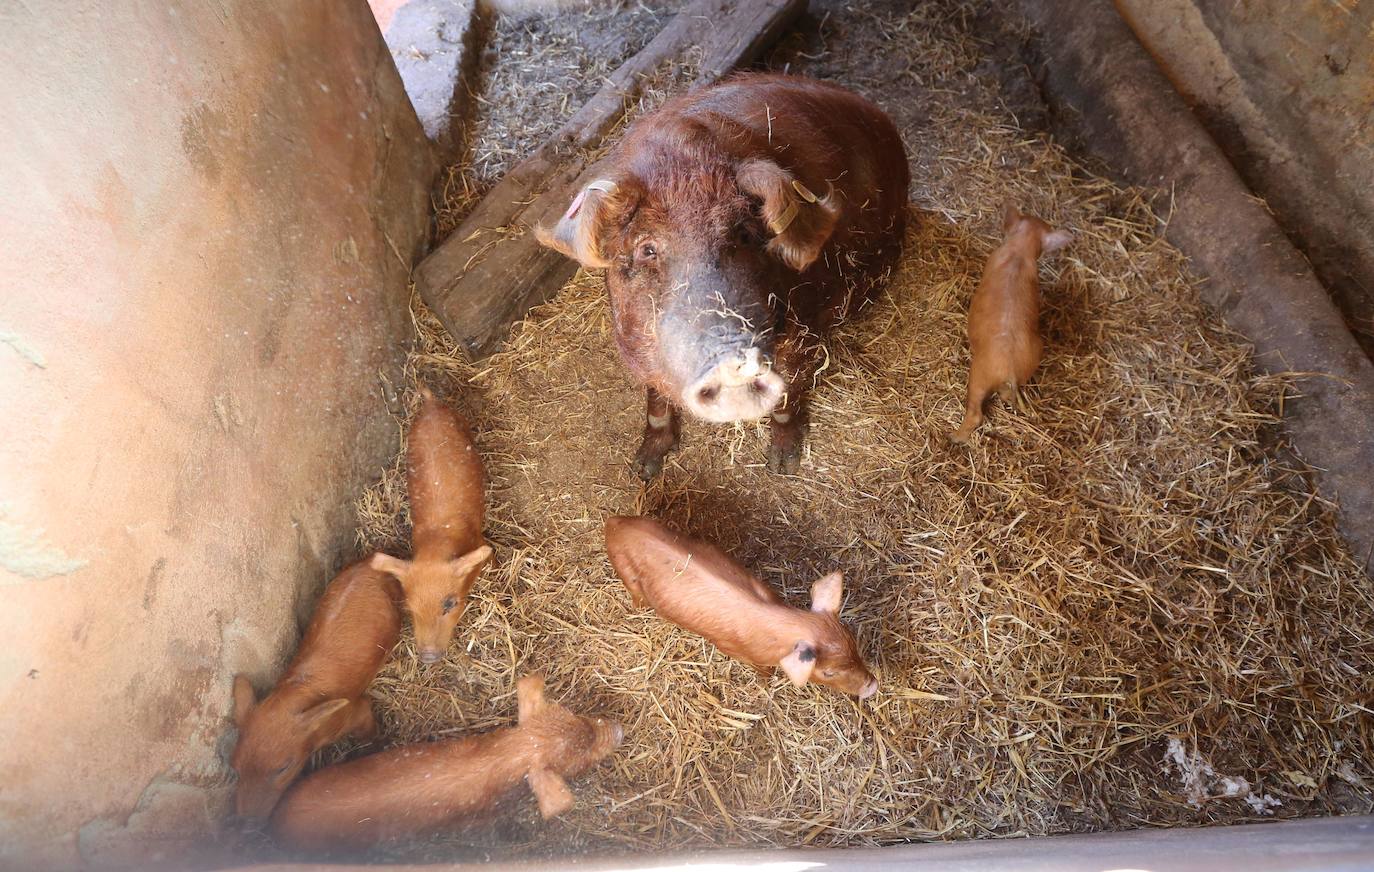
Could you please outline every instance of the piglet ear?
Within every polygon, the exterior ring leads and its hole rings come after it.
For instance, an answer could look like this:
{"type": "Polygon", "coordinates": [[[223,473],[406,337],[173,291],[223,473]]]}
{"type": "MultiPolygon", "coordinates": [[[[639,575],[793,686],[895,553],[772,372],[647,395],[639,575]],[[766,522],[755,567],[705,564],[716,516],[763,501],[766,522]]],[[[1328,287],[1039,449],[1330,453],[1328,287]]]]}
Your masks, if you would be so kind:
{"type": "Polygon", "coordinates": [[[1042,253],[1051,253],[1062,249],[1073,241],[1073,236],[1069,231],[1062,230],[1055,230],[1045,235],[1042,240],[1042,253]]]}
{"type": "Polygon", "coordinates": [[[843,596],[843,577],[841,571],[835,571],[821,578],[814,583],[811,590],[811,611],[820,612],[835,614],[839,612],[843,596]]]}
{"type": "Polygon", "coordinates": [[[548,819],[561,815],[571,809],[575,803],[574,796],[566,783],[558,774],[547,768],[538,768],[529,770],[527,777],[528,782],[537,800],[542,817],[548,819]]]}
{"type": "Polygon", "coordinates": [[[832,187],[821,197],[785,169],[771,160],[755,159],[741,165],[737,174],[737,181],[742,191],[762,201],[762,215],[769,230],[774,236],[767,248],[797,272],[804,271],[816,260],[833,233],[839,217],[839,209],[832,187]]]}
{"type": "Polygon", "coordinates": [[[345,698],[334,698],[318,704],[302,712],[298,717],[303,730],[309,734],[321,732],[328,724],[330,718],[350,705],[352,700],[345,698]]]}
{"type": "Polygon", "coordinates": [[[810,642],[804,640],[798,641],[791,652],[781,660],[779,664],[793,684],[799,687],[805,685],[809,680],[814,669],[817,657],[815,646],[810,642]]]}
{"type": "Polygon", "coordinates": [[[1003,206],[1002,221],[1002,229],[1004,234],[1009,233],[1017,222],[1021,220],[1022,215],[1017,206],[1013,202],[1008,202],[1003,206]]]}
{"type": "Polygon", "coordinates": [[[542,675],[532,674],[523,677],[518,680],[516,688],[518,707],[518,721],[524,723],[532,716],[538,713],[545,705],[544,682],[542,675]]]}
{"type": "Polygon", "coordinates": [[[249,714],[256,704],[256,697],[255,692],[247,676],[243,674],[237,674],[233,679],[232,699],[233,703],[232,716],[236,724],[240,729],[244,727],[249,714]]]}
{"type": "Polygon", "coordinates": [[[606,268],[610,263],[602,252],[602,241],[609,229],[610,205],[620,185],[610,179],[600,179],[590,183],[580,190],[564,213],[551,229],[539,224],[535,229],[536,238],[543,245],[567,255],[588,268],[606,268]]]}
{"type": "Polygon", "coordinates": [[[368,564],[373,570],[390,574],[403,584],[411,566],[411,562],[379,552],[374,554],[368,564]]]}
{"type": "MultiPolygon", "coordinates": [[[[477,574],[493,556],[493,550],[488,544],[484,544],[470,552],[449,562],[449,571],[457,578],[466,577],[468,580],[468,587],[470,587],[477,574]]],[[[466,588],[462,593],[467,593],[466,588]]]]}

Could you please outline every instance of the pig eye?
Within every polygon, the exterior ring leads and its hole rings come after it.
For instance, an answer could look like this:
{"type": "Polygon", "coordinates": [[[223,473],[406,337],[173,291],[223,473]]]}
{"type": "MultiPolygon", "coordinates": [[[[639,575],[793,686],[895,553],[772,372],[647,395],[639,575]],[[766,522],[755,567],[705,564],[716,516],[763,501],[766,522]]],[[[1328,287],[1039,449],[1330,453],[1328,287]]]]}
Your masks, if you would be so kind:
{"type": "Polygon", "coordinates": [[[834,669],[824,669],[820,671],[823,678],[833,678],[838,672],[834,669]]]}
{"type": "Polygon", "coordinates": [[[656,259],[658,253],[655,245],[651,242],[644,242],[639,245],[636,250],[636,259],[642,261],[651,261],[656,259]]]}
{"type": "Polygon", "coordinates": [[[442,605],[442,610],[443,614],[448,614],[457,606],[458,601],[456,596],[450,595],[443,600],[442,605]]]}

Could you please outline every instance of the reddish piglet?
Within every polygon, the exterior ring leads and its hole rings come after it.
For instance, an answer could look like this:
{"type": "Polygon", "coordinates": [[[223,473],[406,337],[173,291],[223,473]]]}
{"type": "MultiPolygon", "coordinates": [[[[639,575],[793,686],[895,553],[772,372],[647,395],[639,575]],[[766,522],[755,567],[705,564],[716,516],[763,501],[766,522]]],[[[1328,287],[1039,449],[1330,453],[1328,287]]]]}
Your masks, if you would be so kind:
{"type": "Polygon", "coordinates": [[[312,753],[347,735],[370,739],[377,731],[366,689],[398,639],[400,627],[399,590],[392,578],[359,561],[345,569],[324,591],[297,654],[271,693],[259,703],[247,676],[236,675],[233,688],[234,716],[240,734],[231,762],[238,775],[235,810],[242,818],[265,819],[283,792],[298,775],[312,753]]]}
{"type": "Polygon", "coordinates": [[[373,568],[394,575],[402,586],[406,606],[411,616],[419,658],[426,663],[440,661],[452,638],[455,627],[464,610],[471,587],[493,553],[482,537],[484,502],[484,469],[465,420],[437,399],[429,389],[421,385],[421,407],[411,425],[407,440],[407,485],[413,525],[412,540],[413,559],[404,560],[378,552],[372,559],[373,568]]]}
{"type": "Polygon", "coordinates": [[[517,682],[518,725],[462,738],[403,746],[321,770],[301,781],[283,800],[272,819],[272,830],[281,844],[308,851],[363,850],[383,840],[487,821],[500,811],[501,801],[527,781],[546,819],[570,810],[575,801],[564,779],[578,777],[612,752],[624,736],[620,724],[598,717],[583,717],[545,699],[543,678],[531,674],[517,682]]]}
{"type": "Polygon", "coordinates": [[[995,390],[1006,402],[1015,401],[1018,388],[1028,382],[1040,363],[1043,345],[1038,326],[1040,297],[1037,273],[1039,256],[1065,247],[1073,238],[1067,231],[1053,229],[1041,219],[1021,214],[1014,206],[1007,205],[1003,219],[1004,243],[989,256],[979,287],[973,297],[968,316],[968,332],[971,356],[966,413],[962,426],[949,438],[956,442],[964,443],[983,422],[983,405],[995,390]]]}
{"type": "Polygon", "coordinates": [[[727,655],[761,668],[781,667],[795,686],[816,682],[863,699],[877,692],[878,684],[860,656],[853,634],[837,619],[844,589],[841,573],[832,573],[813,583],[811,611],[790,607],[759,579],[719,549],[707,543],[674,533],[653,519],[641,517],[611,517],[605,524],[606,547],[614,568],[637,605],[649,604],[660,616],[682,628],[701,635],[727,655]]]}

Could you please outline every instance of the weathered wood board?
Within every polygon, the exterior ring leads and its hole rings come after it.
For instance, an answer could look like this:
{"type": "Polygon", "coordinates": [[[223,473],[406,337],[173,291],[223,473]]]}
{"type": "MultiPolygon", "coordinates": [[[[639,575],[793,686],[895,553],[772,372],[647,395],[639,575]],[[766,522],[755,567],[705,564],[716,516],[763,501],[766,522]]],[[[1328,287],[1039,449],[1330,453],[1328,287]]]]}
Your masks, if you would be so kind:
{"type": "Polygon", "coordinates": [[[593,178],[592,162],[600,155],[655,72],[667,62],[692,56],[698,71],[692,84],[712,83],[740,65],[752,61],[806,9],[807,0],[693,0],[648,45],[616,70],[599,92],[581,107],[553,136],[503,177],[445,242],[422,261],[414,275],[422,297],[454,337],[475,358],[491,353],[505,336],[509,325],[557,291],[575,272],[576,263],[537,244],[531,228],[566,207],[580,185],[593,178]]]}

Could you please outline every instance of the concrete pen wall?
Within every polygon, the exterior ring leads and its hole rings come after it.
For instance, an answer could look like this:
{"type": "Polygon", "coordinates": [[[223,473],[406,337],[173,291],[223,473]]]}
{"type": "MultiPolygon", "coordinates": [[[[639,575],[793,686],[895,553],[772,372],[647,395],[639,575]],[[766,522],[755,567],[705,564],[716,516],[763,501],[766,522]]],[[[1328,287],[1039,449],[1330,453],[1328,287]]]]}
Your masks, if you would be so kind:
{"type": "Polygon", "coordinates": [[[65,868],[179,858],[214,835],[230,785],[223,757],[232,674],[243,669],[267,684],[295,645],[298,615],[353,547],[350,501],[396,449],[396,433],[385,402],[412,334],[407,311],[407,269],[425,240],[433,161],[366,1],[6,4],[0,8],[0,109],[7,120],[0,159],[0,640],[0,868],[65,868]]]}

